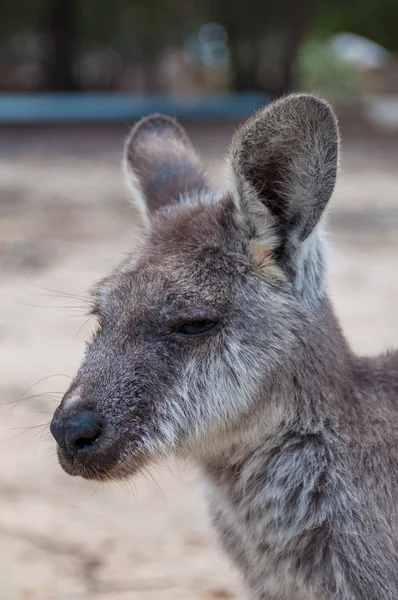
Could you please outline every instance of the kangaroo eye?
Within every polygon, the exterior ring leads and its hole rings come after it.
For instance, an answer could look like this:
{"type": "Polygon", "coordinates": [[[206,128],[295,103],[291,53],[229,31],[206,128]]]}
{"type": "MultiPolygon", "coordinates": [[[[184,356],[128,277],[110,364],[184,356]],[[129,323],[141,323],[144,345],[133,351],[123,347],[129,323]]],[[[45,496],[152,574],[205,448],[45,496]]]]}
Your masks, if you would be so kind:
{"type": "Polygon", "coordinates": [[[174,327],[173,330],[176,333],[188,337],[197,337],[208,333],[214,329],[217,325],[216,321],[207,320],[203,319],[204,320],[190,321],[186,322],[174,327]]]}

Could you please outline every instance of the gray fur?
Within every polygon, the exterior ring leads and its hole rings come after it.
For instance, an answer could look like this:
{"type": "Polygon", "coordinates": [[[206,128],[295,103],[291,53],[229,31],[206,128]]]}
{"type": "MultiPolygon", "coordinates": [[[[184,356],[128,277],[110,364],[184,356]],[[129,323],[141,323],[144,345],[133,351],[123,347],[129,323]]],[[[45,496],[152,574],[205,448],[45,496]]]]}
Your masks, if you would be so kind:
{"type": "Polygon", "coordinates": [[[392,600],[398,598],[398,353],[371,359],[355,357],[348,347],[326,295],[324,283],[325,254],[321,217],[333,189],[337,166],[338,134],[335,117],[329,105],[314,97],[291,95],[263,109],[236,133],[230,155],[236,187],[222,197],[212,192],[185,136],[173,122],[157,117],[140,122],[128,140],[125,159],[135,199],[150,221],[139,249],[93,290],[93,309],[99,320],[98,332],[89,344],[83,364],[53,418],[58,424],[82,408],[97,411],[106,424],[100,445],[94,452],[69,456],[59,448],[60,464],[71,474],[102,480],[126,477],[145,467],[149,461],[172,453],[191,459],[199,466],[206,487],[212,519],[223,546],[242,574],[251,600],[392,600]],[[219,322],[216,329],[201,338],[187,339],[175,334],[174,323],[204,318],[219,322]],[[163,172],[167,165],[166,186],[159,186],[159,169],[163,172]]]}

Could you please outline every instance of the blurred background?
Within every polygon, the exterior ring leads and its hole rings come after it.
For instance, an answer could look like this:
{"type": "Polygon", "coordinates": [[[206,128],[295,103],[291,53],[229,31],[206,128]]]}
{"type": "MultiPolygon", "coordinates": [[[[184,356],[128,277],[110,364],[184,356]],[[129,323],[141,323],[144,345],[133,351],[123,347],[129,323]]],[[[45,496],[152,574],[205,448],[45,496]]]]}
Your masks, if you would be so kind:
{"type": "Polygon", "coordinates": [[[235,128],[256,109],[279,94],[294,90],[312,91],[332,101],[339,115],[343,138],[341,173],[330,211],[329,224],[331,244],[330,294],[348,337],[356,352],[373,354],[398,345],[398,1],[394,0],[290,0],[272,1],[178,0],[4,0],[0,9],[0,550],[0,600],[230,600],[239,598],[239,579],[220,552],[211,533],[194,466],[170,463],[155,466],[148,475],[125,485],[100,486],[66,476],[58,467],[47,423],[79,363],[93,322],[86,316],[85,295],[89,286],[109,271],[132,248],[141,224],[124,188],[120,168],[123,141],[132,122],[148,112],[161,111],[179,117],[186,126],[216,186],[223,186],[224,156],[235,128]]]}

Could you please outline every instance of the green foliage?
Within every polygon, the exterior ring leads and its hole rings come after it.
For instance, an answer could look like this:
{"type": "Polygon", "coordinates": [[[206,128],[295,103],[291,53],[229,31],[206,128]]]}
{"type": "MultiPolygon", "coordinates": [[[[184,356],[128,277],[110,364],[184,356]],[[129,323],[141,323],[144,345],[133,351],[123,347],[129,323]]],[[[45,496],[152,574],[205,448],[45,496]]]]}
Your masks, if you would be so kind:
{"type": "Polygon", "coordinates": [[[0,39],[6,39],[18,31],[36,29],[40,26],[44,12],[48,3],[47,0],[29,0],[15,2],[15,0],[2,0],[0,11],[0,39]]]}
{"type": "Polygon", "coordinates": [[[345,31],[355,33],[373,40],[391,51],[398,51],[398,0],[348,0],[332,0],[323,0],[319,7],[312,34],[324,36],[345,31]]]}
{"type": "Polygon", "coordinates": [[[303,44],[299,55],[296,64],[301,89],[319,94],[333,100],[338,100],[353,99],[359,96],[364,90],[364,82],[357,68],[336,56],[327,42],[316,40],[310,40],[303,44]]]}

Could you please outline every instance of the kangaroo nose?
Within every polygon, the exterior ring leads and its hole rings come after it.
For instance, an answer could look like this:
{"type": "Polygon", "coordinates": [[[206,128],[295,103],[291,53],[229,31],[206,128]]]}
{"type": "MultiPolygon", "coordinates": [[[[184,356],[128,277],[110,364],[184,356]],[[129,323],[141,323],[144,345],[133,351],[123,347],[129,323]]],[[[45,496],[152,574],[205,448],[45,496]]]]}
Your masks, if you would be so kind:
{"type": "Polygon", "coordinates": [[[50,427],[51,433],[61,448],[66,450],[69,454],[73,455],[78,452],[94,450],[99,444],[103,428],[103,422],[100,416],[94,412],[84,410],[70,415],[63,418],[53,418],[50,427]]]}

